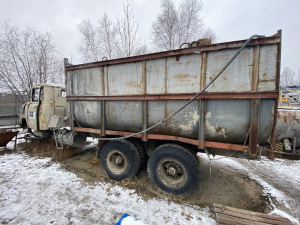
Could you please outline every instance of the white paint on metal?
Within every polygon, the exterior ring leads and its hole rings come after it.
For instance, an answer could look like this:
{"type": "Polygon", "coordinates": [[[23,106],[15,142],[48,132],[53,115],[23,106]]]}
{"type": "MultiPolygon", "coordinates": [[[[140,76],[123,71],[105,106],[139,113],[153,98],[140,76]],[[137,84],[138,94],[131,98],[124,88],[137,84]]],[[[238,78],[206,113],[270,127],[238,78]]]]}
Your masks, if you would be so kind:
{"type": "Polygon", "coordinates": [[[211,112],[207,112],[205,118],[206,116],[205,124],[206,132],[208,136],[215,137],[221,137],[226,138],[226,135],[225,128],[220,128],[222,129],[217,130],[217,123],[215,126],[211,124],[210,120],[211,121],[214,120],[214,119],[211,114],[211,112]]]}
{"type": "Polygon", "coordinates": [[[198,113],[196,109],[192,110],[194,111],[186,112],[183,116],[184,118],[182,124],[179,125],[180,128],[185,131],[189,133],[192,133],[195,127],[198,123],[200,115],[198,113]]]}

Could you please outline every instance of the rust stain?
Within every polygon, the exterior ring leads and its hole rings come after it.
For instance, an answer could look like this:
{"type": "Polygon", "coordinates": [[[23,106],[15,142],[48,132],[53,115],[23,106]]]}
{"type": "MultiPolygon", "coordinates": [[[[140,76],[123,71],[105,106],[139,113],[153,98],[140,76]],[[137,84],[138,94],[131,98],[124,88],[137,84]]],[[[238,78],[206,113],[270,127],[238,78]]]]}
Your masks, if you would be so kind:
{"type": "Polygon", "coordinates": [[[188,74],[177,74],[174,76],[174,80],[175,79],[187,80],[185,79],[190,77],[190,75],[188,74]]]}
{"type": "Polygon", "coordinates": [[[263,133],[264,131],[264,133],[268,133],[271,128],[271,127],[267,125],[264,129],[263,133]]]}
{"type": "Polygon", "coordinates": [[[220,133],[224,131],[224,128],[221,127],[217,127],[216,130],[217,133],[220,133]]]}
{"type": "MultiPolygon", "coordinates": [[[[135,95],[113,96],[67,96],[67,100],[70,101],[86,101],[105,100],[112,101],[119,100],[117,101],[124,100],[181,100],[190,99],[195,96],[192,94],[186,94],[182,93],[184,94],[171,94],[149,95],[135,95]]],[[[197,99],[238,99],[261,98],[259,99],[268,98],[278,98],[278,92],[267,92],[263,93],[247,92],[241,92],[237,93],[229,92],[230,93],[224,92],[220,92],[216,93],[205,93],[199,96],[197,99]]]]}
{"type": "Polygon", "coordinates": [[[272,80],[259,80],[259,83],[268,82],[275,82],[277,80],[273,79],[270,79],[272,80]]]}
{"type": "Polygon", "coordinates": [[[168,76],[167,74],[168,70],[168,58],[165,58],[165,75],[164,73],[165,78],[164,82],[166,83],[164,83],[165,89],[164,91],[166,91],[163,93],[167,94],[168,92],[167,88],[168,76]]]}
{"type": "Polygon", "coordinates": [[[13,131],[7,130],[4,128],[5,129],[0,129],[0,147],[6,146],[7,143],[20,132],[18,131],[13,131]]]}
{"type": "Polygon", "coordinates": [[[280,111],[277,116],[278,120],[282,120],[285,122],[283,123],[289,124],[300,123],[300,118],[298,118],[295,111],[280,111]]]}
{"type": "MultiPolygon", "coordinates": [[[[69,70],[88,68],[92,67],[105,65],[105,66],[124,63],[129,62],[133,62],[150,59],[154,59],[167,57],[172,56],[178,56],[190,54],[194,54],[196,50],[201,52],[218,50],[227,49],[234,49],[238,48],[244,44],[245,40],[241,40],[239,41],[235,41],[215,44],[202,46],[197,48],[185,49],[174,50],[170,51],[154,53],[150,54],[124,58],[96,62],[65,67],[65,71],[71,71],[69,70]]],[[[269,44],[281,44],[281,33],[279,32],[274,36],[266,37],[264,38],[260,38],[253,40],[248,45],[251,46],[269,44]]],[[[280,57],[278,61],[280,64],[280,57]]]]}

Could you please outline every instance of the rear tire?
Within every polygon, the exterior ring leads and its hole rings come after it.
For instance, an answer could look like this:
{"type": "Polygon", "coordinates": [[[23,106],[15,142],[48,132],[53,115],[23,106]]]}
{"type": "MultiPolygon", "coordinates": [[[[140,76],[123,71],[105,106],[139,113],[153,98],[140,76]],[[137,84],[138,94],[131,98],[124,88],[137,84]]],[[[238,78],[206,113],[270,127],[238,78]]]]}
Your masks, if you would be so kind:
{"type": "Polygon", "coordinates": [[[181,194],[189,194],[196,190],[199,186],[200,178],[200,169],[196,158],[186,149],[178,145],[172,144],[164,144],[166,145],[159,146],[151,155],[148,162],[148,168],[147,168],[149,177],[154,186],[156,186],[168,193],[176,195],[181,194]]]}
{"type": "Polygon", "coordinates": [[[105,144],[101,150],[100,155],[100,161],[102,166],[109,177],[116,180],[120,180],[128,178],[133,178],[137,172],[139,168],[140,162],[139,153],[134,144],[126,140],[113,140],[105,144]]]}
{"type": "Polygon", "coordinates": [[[136,139],[130,139],[130,142],[132,142],[136,148],[139,154],[140,162],[139,169],[140,169],[146,164],[148,157],[147,153],[144,147],[142,142],[136,139]]]}

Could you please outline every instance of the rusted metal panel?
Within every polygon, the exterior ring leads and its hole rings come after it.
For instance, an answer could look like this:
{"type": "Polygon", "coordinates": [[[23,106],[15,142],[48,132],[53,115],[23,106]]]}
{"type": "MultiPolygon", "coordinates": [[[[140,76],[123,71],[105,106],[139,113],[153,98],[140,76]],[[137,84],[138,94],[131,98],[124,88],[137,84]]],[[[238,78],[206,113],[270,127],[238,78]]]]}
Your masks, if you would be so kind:
{"type": "Polygon", "coordinates": [[[166,60],[164,59],[154,59],[152,60],[148,60],[146,64],[146,72],[147,90],[147,94],[151,95],[156,94],[164,94],[166,93],[165,86],[165,80],[166,72],[165,74],[166,66],[166,60]]]}
{"type": "Polygon", "coordinates": [[[99,101],[73,101],[73,113],[71,113],[71,116],[74,115],[74,119],[77,126],[82,127],[96,128],[100,128],[101,118],[101,113],[100,115],[101,109],[101,102],[99,101]]]}
{"type": "MultiPolygon", "coordinates": [[[[225,142],[229,140],[233,143],[244,143],[246,137],[250,127],[250,101],[246,99],[242,100],[210,100],[207,104],[205,115],[205,132],[205,139],[209,141],[223,141],[225,142]]],[[[182,100],[156,101],[147,101],[147,113],[143,102],[144,101],[105,101],[105,128],[112,130],[121,130],[135,132],[142,130],[144,128],[143,123],[145,112],[148,116],[147,121],[148,128],[161,121],[185,104],[187,100],[182,100]]],[[[162,125],[152,130],[151,133],[156,134],[172,135],[198,139],[198,134],[199,126],[203,125],[199,121],[201,121],[200,116],[199,104],[196,100],[176,116],[162,125]]],[[[98,128],[102,126],[100,123],[100,113],[95,113],[102,111],[100,102],[96,101],[74,101],[75,109],[74,113],[78,126],[82,127],[98,128]]],[[[259,128],[260,136],[257,141],[260,143],[266,143],[268,139],[273,125],[270,118],[275,110],[271,108],[274,102],[267,100],[261,102],[261,113],[260,120],[262,123],[259,128]]]]}
{"type": "Polygon", "coordinates": [[[213,100],[207,101],[207,105],[205,117],[205,136],[206,140],[213,141],[218,141],[227,142],[228,139],[232,143],[244,143],[247,134],[249,130],[250,122],[250,99],[245,99],[243,100],[213,100]]]}
{"type": "Polygon", "coordinates": [[[199,114],[200,116],[199,121],[198,138],[198,148],[200,149],[204,149],[205,145],[204,146],[205,138],[205,129],[206,131],[205,125],[205,121],[206,107],[206,101],[204,100],[199,100],[199,114]]]}
{"type": "Polygon", "coordinates": [[[100,113],[101,119],[100,126],[101,132],[101,136],[105,136],[105,101],[102,100],[101,103],[101,109],[100,113]]]}
{"type": "MultiPolygon", "coordinates": [[[[132,63],[117,65],[112,66],[108,67],[107,83],[109,91],[108,95],[116,96],[115,95],[119,96],[126,95],[138,95],[145,94],[144,92],[142,76],[143,75],[142,62],[134,62],[132,63]]],[[[100,84],[94,83],[93,86],[97,86],[100,84]]]]}
{"type": "Polygon", "coordinates": [[[75,127],[74,129],[75,131],[84,132],[93,133],[102,134],[102,131],[98,129],[87,128],[79,127],[75,127]]]}
{"type": "MultiPolygon", "coordinates": [[[[214,142],[213,142],[204,141],[200,143],[205,147],[217,148],[224,149],[228,149],[230,150],[247,152],[248,148],[247,146],[239,145],[235,144],[231,144],[214,142]]],[[[175,136],[166,135],[152,134],[148,134],[147,137],[148,139],[161,140],[178,141],[194,145],[198,145],[197,140],[175,136]]],[[[134,134],[135,133],[129,132],[118,131],[112,130],[105,130],[105,133],[109,135],[126,136],[134,134]]],[[[99,129],[83,128],[77,127],[76,126],[75,131],[84,132],[89,132],[101,134],[101,132],[99,129]]],[[[138,134],[140,135],[133,136],[136,138],[142,138],[142,134],[138,134]]]]}
{"type": "MultiPolygon", "coordinates": [[[[113,65],[126,63],[139,61],[146,60],[162,58],[185,55],[191,54],[195,54],[207,52],[218,51],[225,49],[233,49],[240,48],[244,44],[245,40],[236,41],[214,44],[205,46],[201,46],[197,48],[187,49],[183,49],[168,51],[149,54],[125,58],[122,58],[111,60],[96,62],[70,66],[66,67],[66,71],[71,70],[101,66],[113,65]]],[[[275,35],[268,37],[255,39],[250,42],[247,46],[266,45],[271,45],[281,43],[281,31],[277,31],[279,32],[275,35]]]]}
{"type": "Polygon", "coordinates": [[[5,146],[10,142],[12,138],[16,136],[19,132],[20,131],[15,131],[9,130],[5,128],[1,128],[3,129],[0,129],[0,147],[4,147],[5,146]]]}
{"type": "Polygon", "coordinates": [[[261,47],[260,53],[259,68],[259,80],[258,91],[276,91],[276,82],[277,58],[278,50],[277,52],[277,48],[276,44],[271,46],[267,46],[261,47]]]}
{"type": "MultiPolygon", "coordinates": [[[[126,131],[137,132],[141,130],[142,130],[142,122],[143,122],[142,118],[143,102],[141,101],[106,101],[105,106],[105,127],[106,129],[115,130],[126,131]]],[[[93,127],[93,125],[91,122],[88,126],[93,127]]]]}
{"type": "MultiPolygon", "coordinates": [[[[147,101],[143,101],[142,116],[142,129],[145,130],[147,129],[148,125],[148,105],[147,101]]],[[[145,141],[147,141],[147,132],[145,132],[141,135],[143,136],[142,140],[145,141]]]]}
{"type": "MultiPolygon", "coordinates": [[[[151,130],[151,133],[158,134],[172,135],[193,138],[197,139],[198,133],[199,110],[199,106],[197,100],[189,105],[178,114],[165,123],[151,130]]],[[[148,101],[148,115],[150,115],[148,118],[148,127],[152,126],[169,116],[174,112],[179,109],[182,105],[186,103],[186,100],[180,100],[160,101],[148,101]]]]}
{"type": "MultiPolygon", "coordinates": [[[[101,130],[101,135],[126,135],[127,133],[138,132],[163,120],[180,108],[216,76],[221,69],[237,51],[245,41],[237,41],[204,46],[197,48],[176,50],[126,58],[66,67],[68,94],[67,100],[74,103],[71,113],[78,127],[97,129],[101,130]]],[[[279,46],[281,42],[280,33],[274,36],[252,40],[249,44],[207,91],[197,98],[205,100],[205,105],[196,100],[190,104],[178,114],[163,124],[143,135],[137,135],[145,141],[154,137],[181,141],[195,144],[202,148],[206,146],[212,147],[221,146],[225,148],[243,150],[247,147],[240,144],[248,144],[247,140],[249,129],[251,138],[259,144],[265,144],[269,138],[274,126],[274,114],[276,114],[276,98],[278,98],[278,57],[280,58],[279,46]],[[252,99],[260,99],[260,107],[256,108],[251,107],[252,99]]],[[[252,155],[256,153],[256,143],[250,139],[252,155]]]]}
{"type": "MultiPolygon", "coordinates": [[[[78,96],[103,95],[103,86],[98,84],[102,84],[102,75],[103,77],[102,71],[101,73],[102,68],[97,67],[95,68],[83,69],[72,71],[72,77],[70,81],[72,82],[72,90],[74,94],[78,96]]],[[[70,91],[70,87],[68,90],[70,91]]]]}
{"type": "Polygon", "coordinates": [[[258,135],[259,122],[260,104],[260,99],[252,99],[251,102],[251,113],[249,135],[249,153],[250,157],[255,158],[257,158],[257,153],[258,135]]]}
{"type": "Polygon", "coordinates": [[[180,93],[196,93],[199,91],[200,79],[201,56],[197,54],[193,54],[195,55],[190,55],[178,57],[172,57],[168,58],[167,67],[167,93],[173,94],[180,93]]]}
{"type": "Polygon", "coordinates": [[[270,134],[272,134],[274,124],[275,126],[276,124],[276,122],[274,122],[274,114],[277,108],[275,104],[276,100],[274,99],[260,99],[259,118],[259,123],[258,132],[259,134],[258,139],[258,143],[262,143],[265,142],[270,138],[270,134]]]}
{"type": "MultiPolygon", "coordinates": [[[[251,92],[252,67],[253,61],[253,48],[245,48],[240,54],[223,73],[217,81],[213,83],[211,87],[206,91],[211,92],[251,92]]],[[[238,50],[232,49],[229,50],[212,52],[208,54],[207,64],[206,79],[206,84],[208,84],[217,74],[238,50]]]]}
{"type": "Polygon", "coordinates": [[[278,111],[276,133],[276,142],[279,142],[286,138],[290,140],[292,140],[295,136],[296,138],[296,147],[300,147],[300,110],[296,108],[294,109],[279,109],[278,111]]]}
{"type": "MultiPolygon", "coordinates": [[[[148,95],[126,96],[67,96],[67,100],[72,101],[70,100],[83,101],[107,100],[114,101],[137,100],[185,100],[190,99],[194,97],[194,94],[165,94],[163,95],[148,95]]],[[[205,93],[197,97],[197,99],[241,99],[262,98],[260,99],[269,98],[278,98],[279,95],[278,92],[270,92],[256,93],[250,92],[248,93],[205,93]]]]}

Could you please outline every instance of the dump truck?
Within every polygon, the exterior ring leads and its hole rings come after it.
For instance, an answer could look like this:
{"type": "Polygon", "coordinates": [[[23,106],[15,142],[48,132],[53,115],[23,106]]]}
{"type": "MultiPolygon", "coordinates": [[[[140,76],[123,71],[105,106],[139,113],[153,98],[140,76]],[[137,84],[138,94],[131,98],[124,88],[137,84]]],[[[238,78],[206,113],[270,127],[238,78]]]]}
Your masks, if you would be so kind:
{"type": "MultiPolygon", "coordinates": [[[[274,35],[267,37],[257,36],[244,40],[205,45],[190,45],[186,48],[137,56],[73,65],[65,59],[66,92],[67,116],[52,115],[48,121],[47,128],[54,133],[55,139],[62,144],[77,145],[84,143],[87,136],[99,138],[98,154],[101,164],[109,177],[116,180],[131,178],[146,164],[149,177],[153,185],[170,194],[183,194],[192,192],[199,186],[200,178],[199,164],[196,155],[200,151],[209,154],[240,153],[245,157],[254,159],[260,156],[259,146],[269,144],[274,150],[276,135],[276,126],[278,110],[281,46],[281,30],[274,35]]],[[[28,107],[28,115],[32,114],[39,123],[35,128],[39,130],[44,128],[41,114],[28,107]]],[[[271,152],[270,157],[274,157],[271,152]]]]}
{"type": "Polygon", "coordinates": [[[19,120],[19,125],[28,128],[35,136],[43,138],[47,138],[51,136],[51,132],[48,126],[50,119],[52,115],[65,116],[67,115],[66,106],[66,91],[64,85],[56,84],[46,84],[42,83],[33,85],[30,92],[30,101],[22,105],[20,112],[18,116],[19,120]]]}

